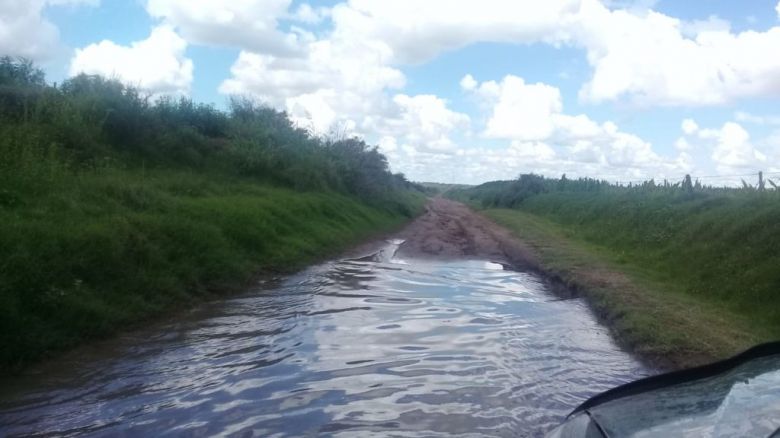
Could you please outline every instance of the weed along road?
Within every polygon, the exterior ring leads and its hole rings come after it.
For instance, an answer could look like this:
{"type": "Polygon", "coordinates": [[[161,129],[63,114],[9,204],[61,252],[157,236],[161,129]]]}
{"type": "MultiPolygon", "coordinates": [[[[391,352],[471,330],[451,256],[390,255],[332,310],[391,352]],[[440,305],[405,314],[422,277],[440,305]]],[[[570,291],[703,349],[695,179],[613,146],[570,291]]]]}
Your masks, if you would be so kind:
{"type": "Polygon", "coordinates": [[[0,397],[0,435],[185,436],[233,435],[238,436],[363,436],[367,433],[391,436],[537,436],[557,425],[572,408],[596,393],[655,372],[619,348],[582,300],[554,293],[546,280],[522,267],[532,256],[504,230],[456,202],[437,198],[428,203],[427,212],[390,239],[363,246],[344,257],[316,265],[290,276],[262,282],[240,296],[204,305],[186,315],[71,352],[53,363],[38,365],[3,387],[0,397]]]}

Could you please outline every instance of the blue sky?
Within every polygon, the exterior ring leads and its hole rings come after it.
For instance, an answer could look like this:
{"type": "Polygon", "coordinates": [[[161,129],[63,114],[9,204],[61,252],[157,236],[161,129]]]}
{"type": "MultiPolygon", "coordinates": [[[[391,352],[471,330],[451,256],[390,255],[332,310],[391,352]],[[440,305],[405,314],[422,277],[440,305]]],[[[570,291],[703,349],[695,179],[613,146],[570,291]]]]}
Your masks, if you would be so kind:
{"type": "MultiPolygon", "coordinates": [[[[79,72],[112,75],[147,90],[151,95],[181,94],[225,108],[228,95],[241,93],[288,112],[294,121],[317,135],[358,135],[381,147],[393,168],[416,180],[472,183],[513,177],[522,172],[598,177],[622,181],[700,175],[734,175],[780,171],[780,5],[775,1],[645,1],[553,0],[546,2],[365,0],[310,2],[283,0],[193,1],[177,0],[38,0],[0,6],[0,23],[10,31],[0,33],[0,53],[30,57],[44,67],[50,81],[60,82],[79,72]]],[[[737,183],[737,177],[710,183],[737,183]]]]}

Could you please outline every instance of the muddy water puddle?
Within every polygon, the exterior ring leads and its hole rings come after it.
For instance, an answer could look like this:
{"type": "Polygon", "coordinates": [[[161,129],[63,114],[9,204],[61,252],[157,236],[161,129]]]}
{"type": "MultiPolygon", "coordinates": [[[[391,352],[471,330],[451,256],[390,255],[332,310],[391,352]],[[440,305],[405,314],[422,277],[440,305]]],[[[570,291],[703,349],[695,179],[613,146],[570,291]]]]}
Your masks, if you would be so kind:
{"type": "Polygon", "coordinates": [[[280,280],[262,285],[242,296],[211,304],[181,319],[125,335],[102,345],[99,350],[71,354],[55,366],[40,367],[6,386],[0,394],[0,436],[329,436],[538,436],[553,427],[586,397],[651,372],[618,348],[581,300],[557,300],[537,275],[512,271],[488,260],[440,261],[392,258],[393,243],[377,256],[328,262],[280,280]]]}

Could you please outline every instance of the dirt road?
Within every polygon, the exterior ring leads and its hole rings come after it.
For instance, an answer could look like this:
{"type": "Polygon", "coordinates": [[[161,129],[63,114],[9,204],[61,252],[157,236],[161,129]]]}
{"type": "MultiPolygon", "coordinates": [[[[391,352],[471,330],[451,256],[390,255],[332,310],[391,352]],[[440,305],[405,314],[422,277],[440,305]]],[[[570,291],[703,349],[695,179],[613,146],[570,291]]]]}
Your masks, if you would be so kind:
{"type": "Polygon", "coordinates": [[[521,242],[515,238],[505,229],[472,211],[463,204],[442,198],[433,198],[426,206],[427,211],[399,233],[398,237],[405,240],[398,250],[398,255],[418,257],[457,258],[484,258],[518,267],[536,267],[536,259],[532,252],[521,242]]]}

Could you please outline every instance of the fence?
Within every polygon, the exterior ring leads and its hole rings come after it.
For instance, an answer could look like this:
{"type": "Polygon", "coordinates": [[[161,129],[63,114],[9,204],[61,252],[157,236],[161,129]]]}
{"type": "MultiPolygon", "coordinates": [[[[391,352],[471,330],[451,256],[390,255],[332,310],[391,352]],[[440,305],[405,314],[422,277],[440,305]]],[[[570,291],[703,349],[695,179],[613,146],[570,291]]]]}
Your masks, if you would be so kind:
{"type": "MultiPolygon", "coordinates": [[[[664,178],[661,185],[669,187],[678,186],[685,186],[686,184],[699,184],[704,186],[706,182],[731,181],[738,187],[741,183],[742,188],[763,191],[768,189],[780,191],[780,172],[767,172],[759,171],[753,173],[730,175],[705,175],[699,176],[687,174],[681,177],[673,178],[664,178]],[[756,182],[754,186],[752,180],[756,182]]],[[[632,186],[646,183],[655,179],[651,178],[642,180],[615,181],[616,185],[628,186],[632,186]]],[[[716,186],[709,183],[710,187],[716,186]]]]}

